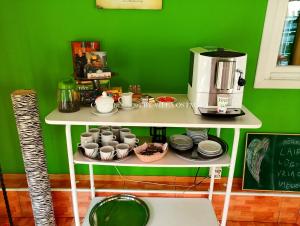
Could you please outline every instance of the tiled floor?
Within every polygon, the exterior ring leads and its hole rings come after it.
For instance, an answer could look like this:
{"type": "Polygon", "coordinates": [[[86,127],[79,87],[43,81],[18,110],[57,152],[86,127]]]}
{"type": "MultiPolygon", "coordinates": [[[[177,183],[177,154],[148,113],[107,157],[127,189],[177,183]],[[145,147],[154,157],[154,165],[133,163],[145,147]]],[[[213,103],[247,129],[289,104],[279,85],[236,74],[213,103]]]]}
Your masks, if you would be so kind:
{"type": "MultiPolygon", "coordinates": [[[[231,196],[230,206],[228,216],[229,226],[252,226],[256,225],[261,226],[289,226],[300,225],[300,198],[292,198],[268,196],[247,196],[238,194],[231,196]],[[256,223],[258,222],[271,222],[269,223],[256,223]]],[[[126,181],[118,176],[104,175],[96,175],[95,180],[96,188],[111,188],[120,189],[124,188],[133,189],[150,189],[157,190],[161,189],[178,190],[174,185],[189,186],[193,184],[194,177],[162,177],[150,176],[146,177],[132,176],[125,177],[131,180],[140,180],[152,182],[162,182],[165,184],[172,182],[172,186],[168,186],[136,183],[131,181],[126,181]]],[[[33,225],[31,205],[29,195],[27,191],[9,191],[8,196],[11,206],[13,216],[16,217],[16,225],[22,225],[29,226],[33,225]]],[[[72,225],[72,220],[69,220],[73,217],[71,192],[58,189],[58,191],[53,191],[52,194],[55,215],[58,220],[58,225],[72,225]]],[[[5,181],[8,187],[13,188],[27,188],[26,180],[24,175],[5,175],[5,181]]],[[[52,188],[70,188],[69,175],[50,175],[52,188]]],[[[90,192],[78,192],[79,210],[80,217],[84,217],[90,202],[90,192]]],[[[151,193],[137,194],[141,197],[151,196],[162,197],[178,197],[186,198],[195,197],[207,197],[207,195],[176,194],[174,193],[164,194],[157,191],[157,193],[151,193]]],[[[220,220],[224,202],[224,195],[214,195],[213,200],[213,205],[218,218],[220,220]]],[[[89,188],[89,179],[88,175],[76,175],[77,188],[89,188]]],[[[226,184],[226,179],[216,180],[215,190],[224,191],[226,184]]],[[[241,179],[234,179],[233,190],[238,192],[247,193],[241,190],[241,179]]],[[[0,195],[0,218],[6,218],[4,203],[2,195],[0,195]]],[[[207,190],[209,185],[208,179],[202,184],[191,190],[207,190]]],[[[105,193],[97,193],[96,196],[107,196],[113,194],[105,193]]],[[[5,224],[0,222],[0,226],[5,224]]]]}
{"type": "MultiPolygon", "coordinates": [[[[228,217],[228,220],[233,221],[260,222],[289,223],[300,224],[300,216],[299,212],[300,208],[300,198],[267,197],[255,196],[243,196],[233,195],[231,199],[228,217]]],[[[32,217],[32,212],[30,198],[28,192],[24,191],[9,191],[8,196],[11,206],[11,210],[14,217],[21,218],[32,217]]],[[[59,218],[68,218],[73,217],[71,191],[53,191],[52,194],[55,216],[59,218]]],[[[90,192],[78,192],[79,210],[79,215],[84,218],[90,202],[90,192]]],[[[220,220],[224,202],[224,195],[214,195],[213,200],[213,205],[218,218],[220,220]]],[[[204,195],[189,195],[167,194],[156,193],[152,194],[145,193],[137,195],[140,197],[153,196],[160,197],[182,197],[186,198],[193,197],[208,197],[204,195]]],[[[0,217],[6,217],[6,213],[4,212],[5,208],[2,196],[0,194],[0,217]]],[[[112,195],[111,193],[97,193],[96,196],[107,196],[112,195]]]]}
{"type": "MultiPolygon", "coordinates": [[[[296,224],[283,224],[269,223],[249,222],[239,222],[229,221],[227,224],[227,226],[296,226],[296,224]]],[[[34,226],[34,222],[32,218],[15,218],[13,224],[14,222],[14,226],[34,226]]],[[[56,221],[57,226],[72,226],[74,225],[73,220],[72,218],[57,218],[56,221]]],[[[5,218],[0,218],[0,225],[3,226],[9,226],[8,220],[5,218]]]]}

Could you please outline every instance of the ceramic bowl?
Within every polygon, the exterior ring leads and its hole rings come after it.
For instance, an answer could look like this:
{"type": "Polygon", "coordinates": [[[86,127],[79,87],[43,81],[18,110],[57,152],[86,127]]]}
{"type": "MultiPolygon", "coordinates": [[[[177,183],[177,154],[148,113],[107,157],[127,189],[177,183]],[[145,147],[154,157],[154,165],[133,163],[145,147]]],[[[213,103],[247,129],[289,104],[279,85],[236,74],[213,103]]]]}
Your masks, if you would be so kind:
{"type": "Polygon", "coordinates": [[[151,155],[142,155],[141,153],[145,150],[147,149],[150,144],[144,143],[144,144],[137,147],[133,149],[136,155],[141,161],[146,162],[152,162],[157,161],[163,158],[167,153],[168,149],[168,145],[167,143],[163,144],[159,143],[153,143],[153,145],[158,147],[162,147],[163,153],[157,152],[151,155]]]}

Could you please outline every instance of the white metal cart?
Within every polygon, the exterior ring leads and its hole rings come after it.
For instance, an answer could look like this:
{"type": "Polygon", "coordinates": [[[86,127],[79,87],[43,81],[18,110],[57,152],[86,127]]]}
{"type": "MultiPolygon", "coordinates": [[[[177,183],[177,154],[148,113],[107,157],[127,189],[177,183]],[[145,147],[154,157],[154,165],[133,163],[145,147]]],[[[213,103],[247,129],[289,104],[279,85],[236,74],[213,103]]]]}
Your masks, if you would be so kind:
{"type": "MultiPolygon", "coordinates": [[[[179,104],[175,107],[163,108],[151,107],[153,108],[141,108],[130,111],[120,111],[116,114],[109,116],[99,116],[91,114],[91,108],[83,108],[79,111],[74,113],[61,113],[56,109],[49,114],[46,118],[46,123],[56,125],[64,125],[66,134],[68,156],[72,195],[73,209],[76,226],[80,226],[80,221],[78,209],[77,195],[74,164],[85,164],[89,166],[90,180],[91,204],[88,212],[83,224],[88,226],[88,215],[93,205],[103,199],[95,196],[93,165],[135,166],[136,167],[210,167],[213,173],[216,167],[229,167],[229,171],[222,217],[221,226],[225,226],[226,224],[231,192],[240,132],[241,128],[255,129],[261,127],[261,122],[248,110],[244,107],[245,115],[231,119],[212,119],[195,115],[188,103],[187,95],[177,94],[173,94],[179,104]],[[71,130],[71,125],[86,125],[84,126],[97,125],[126,126],[143,127],[163,127],[216,128],[219,137],[221,128],[230,128],[234,129],[234,134],[231,157],[226,153],[222,158],[212,161],[206,162],[194,162],[185,160],[170,152],[161,160],[151,163],[143,163],[135,156],[121,162],[104,162],[87,159],[79,152],[73,153],[71,130]]],[[[149,205],[150,212],[149,226],[180,226],[184,225],[191,226],[214,226],[218,225],[217,219],[211,204],[214,186],[214,177],[211,177],[208,199],[204,198],[142,198],[149,205]]]]}

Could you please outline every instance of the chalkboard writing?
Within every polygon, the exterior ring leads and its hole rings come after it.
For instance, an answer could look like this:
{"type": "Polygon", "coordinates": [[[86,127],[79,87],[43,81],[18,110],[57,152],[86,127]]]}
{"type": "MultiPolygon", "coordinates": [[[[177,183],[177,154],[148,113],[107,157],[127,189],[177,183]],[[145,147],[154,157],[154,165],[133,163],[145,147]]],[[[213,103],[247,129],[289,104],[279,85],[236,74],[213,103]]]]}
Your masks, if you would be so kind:
{"type": "Polygon", "coordinates": [[[248,133],[246,141],[245,160],[243,182],[243,189],[265,190],[288,191],[300,191],[300,134],[277,134],[255,133],[248,133]]]}

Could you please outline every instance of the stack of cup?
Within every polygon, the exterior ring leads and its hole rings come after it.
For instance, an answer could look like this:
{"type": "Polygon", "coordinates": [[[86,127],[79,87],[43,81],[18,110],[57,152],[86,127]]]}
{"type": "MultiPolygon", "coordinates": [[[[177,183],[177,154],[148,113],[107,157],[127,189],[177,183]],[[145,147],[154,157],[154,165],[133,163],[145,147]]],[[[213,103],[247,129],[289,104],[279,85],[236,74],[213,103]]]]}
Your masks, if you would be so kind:
{"type": "Polygon", "coordinates": [[[115,148],[117,144],[118,146],[119,142],[115,140],[112,141],[110,141],[108,142],[108,146],[111,146],[115,148]]]}
{"type": "Polygon", "coordinates": [[[85,155],[92,158],[97,158],[98,154],[98,150],[99,146],[97,142],[96,144],[96,141],[99,137],[99,132],[98,130],[98,135],[96,136],[97,133],[94,131],[90,132],[86,132],[81,134],[81,147],[84,148],[85,152],[85,155]]]}
{"type": "Polygon", "coordinates": [[[85,146],[85,144],[90,143],[94,142],[93,141],[93,134],[88,132],[84,132],[86,133],[82,133],[80,139],[82,148],[83,147],[85,146]]]}
{"type": "Polygon", "coordinates": [[[137,136],[134,134],[128,133],[130,134],[126,134],[124,137],[124,143],[128,144],[129,146],[133,148],[137,146],[136,145],[139,141],[139,139],[135,137],[137,136]]]}
{"type": "Polygon", "coordinates": [[[86,155],[91,158],[97,158],[99,153],[99,147],[98,143],[88,143],[86,144],[85,144],[84,148],[85,152],[85,156],[86,155]]]}
{"type": "Polygon", "coordinates": [[[102,132],[101,135],[101,142],[102,146],[107,146],[109,142],[110,142],[116,139],[116,136],[112,134],[114,133],[111,131],[106,130],[102,132]]]}
{"type": "Polygon", "coordinates": [[[118,159],[120,159],[124,158],[128,155],[130,150],[131,150],[130,145],[129,145],[125,143],[121,143],[114,146],[109,145],[101,147],[100,150],[100,156],[101,160],[107,161],[109,160],[113,160],[113,159],[116,155],[118,159]]]}
{"type": "Polygon", "coordinates": [[[108,146],[109,145],[105,146],[102,146],[100,149],[100,156],[101,160],[105,160],[105,161],[109,160],[113,160],[113,159],[115,155],[115,150],[112,146],[108,146]]]}
{"type": "Polygon", "coordinates": [[[124,142],[124,139],[125,135],[131,134],[131,129],[127,128],[122,128],[118,131],[120,131],[120,142],[124,142]]]}
{"type": "Polygon", "coordinates": [[[111,131],[111,130],[110,126],[100,126],[99,128],[101,133],[105,131],[111,131]]]}
{"type": "Polygon", "coordinates": [[[119,143],[121,144],[116,145],[115,150],[116,150],[116,154],[119,159],[125,158],[129,153],[130,149],[130,146],[128,144],[124,143],[119,143]]]}
{"type": "Polygon", "coordinates": [[[94,143],[98,143],[99,141],[100,129],[98,128],[90,128],[89,131],[89,133],[91,133],[93,137],[93,141],[94,143]]]}
{"type": "Polygon", "coordinates": [[[113,160],[115,156],[119,159],[126,157],[132,149],[136,146],[139,141],[134,134],[131,133],[131,129],[127,128],[123,128],[119,126],[102,126],[98,128],[90,128],[89,131],[81,134],[81,145],[85,152],[85,155],[91,158],[99,158],[106,161],[109,160],[113,160]],[[101,145],[99,149],[99,144],[101,145]]]}
{"type": "Polygon", "coordinates": [[[191,137],[192,139],[194,144],[198,144],[200,142],[208,139],[208,130],[205,128],[187,128],[186,130],[187,136],[191,137]]]}
{"type": "Polygon", "coordinates": [[[112,126],[111,129],[111,131],[114,133],[112,134],[116,136],[116,140],[118,140],[119,142],[120,138],[120,130],[123,128],[119,126],[112,126]]]}

